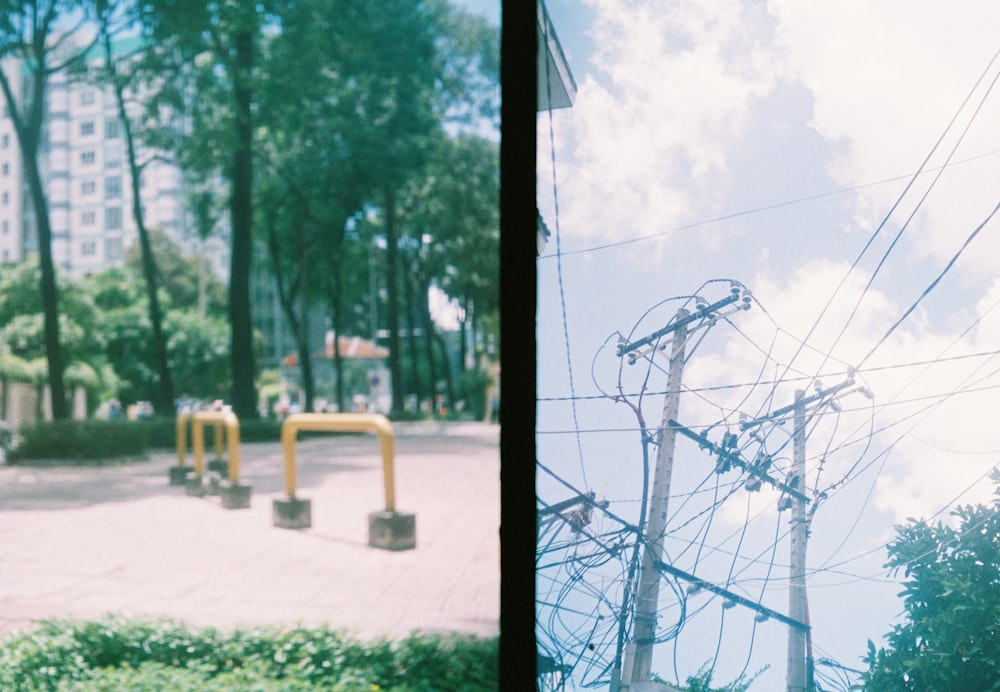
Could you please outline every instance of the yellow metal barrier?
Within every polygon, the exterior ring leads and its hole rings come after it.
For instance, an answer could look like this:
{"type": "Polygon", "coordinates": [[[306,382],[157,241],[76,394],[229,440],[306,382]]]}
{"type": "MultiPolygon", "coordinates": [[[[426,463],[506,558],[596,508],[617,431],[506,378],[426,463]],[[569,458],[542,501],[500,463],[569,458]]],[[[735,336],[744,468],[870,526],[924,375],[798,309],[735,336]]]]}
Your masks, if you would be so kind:
{"type": "Polygon", "coordinates": [[[236,415],[230,411],[200,411],[191,415],[192,427],[192,444],[194,459],[194,470],[196,475],[200,477],[204,474],[204,423],[215,423],[215,449],[217,458],[221,458],[222,442],[222,432],[225,428],[228,445],[228,478],[234,484],[239,482],[239,424],[236,415]]]}
{"type": "MultiPolygon", "coordinates": [[[[188,423],[192,418],[194,414],[189,411],[185,411],[178,414],[176,424],[176,449],[178,457],[178,466],[184,468],[186,460],[186,452],[187,444],[186,435],[188,423]]],[[[222,460],[224,425],[224,421],[215,422],[214,448],[216,460],[222,460]]]]}
{"type": "Polygon", "coordinates": [[[380,440],[383,461],[385,506],[385,512],[395,512],[394,475],[394,435],[390,421],[382,414],[356,413],[299,413],[288,416],[282,425],[281,436],[285,459],[285,477],[286,491],[289,498],[295,498],[296,482],[295,448],[297,431],[372,432],[376,432],[380,440]]]}
{"type": "Polygon", "coordinates": [[[178,414],[176,424],[176,448],[178,456],[178,465],[181,469],[185,466],[186,450],[186,434],[187,424],[193,414],[187,410],[178,414]]]}

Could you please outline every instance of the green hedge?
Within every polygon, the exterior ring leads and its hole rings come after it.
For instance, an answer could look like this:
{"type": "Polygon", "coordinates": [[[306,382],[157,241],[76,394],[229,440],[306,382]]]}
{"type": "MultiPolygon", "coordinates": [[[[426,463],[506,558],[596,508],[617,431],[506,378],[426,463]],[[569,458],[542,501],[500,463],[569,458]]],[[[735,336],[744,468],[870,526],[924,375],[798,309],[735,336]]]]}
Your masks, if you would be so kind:
{"type": "MultiPolygon", "coordinates": [[[[176,449],[176,418],[155,418],[141,421],[115,420],[49,421],[27,426],[18,431],[20,442],[7,456],[11,464],[29,464],[38,460],[68,462],[80,464],[103,463],[146,454],[151,449],[176,449]]],[[[240,442],[280,442],[280,422],[275,420],[252,420],[240,422],[240,442]]],[[[214,444],[214,425],[205,425],[205,445],[210,449],[214,444]]]]}
{"type": "MultiPolygon", "coordinates": [[[[137,425],[144,426],[148,432],[148,444],[150,448],[159,449],[174,449],[176,445],[176,418],[159,417],[135,422],[137,425]]],[[[281,422],[274,419],[239,420],[240,442],[275,442],[280,441],[280,434],[281,422]]],[[[214,444],[214,425],[204,425],[205,445],[209,448],[214,444]]],[[[187,431],[190,436],[190,424],[187,431]]],[[[190,437],[187,442],[190,446],[190,437]]]]}
{"type": "Polygon", "coordinates": [[[171,620],[127,620],[111,616],[87,622],[48,621],[35,630],[0,638],[0,689],[25,692],[130,690],[144,692],[203,690],[259,690],[263,692],[295,692],[307,690],[425,692],[461,690],[476,692],[498,689],[498,640],[459,635],[448,636],[415,634],[395,644],[384,640],[362,642],[330,628],[257,628],[224,634],[211,628],[196,631],[171,620]]]}
{"type": "Polygon", "coordinates": [[[124,421],[111,421],[95,420],[75,421],[67,420],[41,423],[25,427],[19,430],[20,443],[9,453],[8,459],[12,463],[30,459],[60,460],[84,463],[141,455],[148,449],[148,432],[146,428],[124,421]]]}

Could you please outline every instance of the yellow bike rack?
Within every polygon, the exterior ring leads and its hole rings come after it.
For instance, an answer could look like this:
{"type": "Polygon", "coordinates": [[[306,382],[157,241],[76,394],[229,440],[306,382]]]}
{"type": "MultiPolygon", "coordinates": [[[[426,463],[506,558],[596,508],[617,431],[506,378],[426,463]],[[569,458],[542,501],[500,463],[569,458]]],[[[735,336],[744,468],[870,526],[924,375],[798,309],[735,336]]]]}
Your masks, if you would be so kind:
{"type": "MultiPolygon", "coordinates": [[[[190,411],[184,411],[178,414],[176,422],[176,448],[178,459],[178,465],[169,469],[170,485],[185,485],[189,470],[185,465],[186,461],[187,441],[187,428],[194,414],[190,411]]],[[[223,421],[215,422],[214,431],[214,441],[215,463],[222,464],[223,438],[225,427],[223,421]]]]}
{"type": "Polygon", "coordinates": [[[301,413],[289,415],[281,426],[281,440],[284,453],[286,500],[274,499],[274,526],[285,528],[308,528],[311,524],[311,502],[296,497],[296,473],[295,450],[298,431],[351,432],[375,432],[379,437],[382,455],[385,505],[384,511],[369,513],[369,545],[390,550],[403,550],[415,547],[415,515],[398,513],[395,508],[394,467],[395,438],[391,423],[384,415],[369,413],[301,413]]]}
{"type": "MultiPolygon", "coordinates": [[[[201,497],[208,492],[212,494],[218,493],[221,497],[223,507],[229,509],[249,508],[251,487],[240,483],[239,454],[239,422],[237,417],[231,410],[208,410],[190,414],[192,445],[194,460],[194,473],[186,478],[187,494],[201,497]],[[216,459],[221,460],[224,430],[228,446],[228,480],[218,482],[215,476],[207,490],[203,481],[205,462],[204,427],[206,423],[213,424],[215,428],[215,443],[216,459]]],[[[183,427],[181,417],[178,418],[179,463],[183,464],[183,427]]]]}
{"type": "Polygon", "coordinates": [[[215,423],[216,432],[215,436],[216,457],[221,458],[222,439],[221,430],[225,429],[228,446],[228,476],[230,481],[234,483],[239,482],[239,423],[235,414],[230,411],[202,411],[192,414],[192,447],[194,459],[194,472],[199,477],[203,475],[205,466],[204,461],[205,452],[204,447],[204,423],[215,423]]]}

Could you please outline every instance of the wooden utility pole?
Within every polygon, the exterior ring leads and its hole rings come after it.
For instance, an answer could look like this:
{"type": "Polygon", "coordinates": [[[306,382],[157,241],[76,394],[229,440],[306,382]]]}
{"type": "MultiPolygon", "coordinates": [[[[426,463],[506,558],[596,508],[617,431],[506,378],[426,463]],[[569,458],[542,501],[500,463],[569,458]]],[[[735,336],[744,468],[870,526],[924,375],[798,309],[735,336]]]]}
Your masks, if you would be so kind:
{"type": "MultiPolygon", "coordinates": [[[[806,502],[793,498],[791,508],[791,544],[789,598],[789,618],[803,623],[807,622],[805,577],[807,530],[806,513],[806,502]]],[[[806,631],[789,627],[787,655],[787,692],[807,692],[806,657],[806,631]]],[[[804,393],[801,389],[795,392],[794,415],[792,474],[797,481],[796,487],[802,490],[805,486],[805,463],[806,425],[804,393]]]]}
{"type": "Polygon", "coordinates": [[[666,524],[676,436],[676,428],[668,425],[668,421],[677,419],[687,336],[687,311],[681,308],[674,319],[677,326],[673,334],[667,388],[660,431],[660,442],[657,455],[647,522],[646,539],[636,594],[632,644],[627,651],[623,674],[624,681],[648,682],[650,678],[661,575],[658,565],[663,559],[663,542],[666,524]]]}

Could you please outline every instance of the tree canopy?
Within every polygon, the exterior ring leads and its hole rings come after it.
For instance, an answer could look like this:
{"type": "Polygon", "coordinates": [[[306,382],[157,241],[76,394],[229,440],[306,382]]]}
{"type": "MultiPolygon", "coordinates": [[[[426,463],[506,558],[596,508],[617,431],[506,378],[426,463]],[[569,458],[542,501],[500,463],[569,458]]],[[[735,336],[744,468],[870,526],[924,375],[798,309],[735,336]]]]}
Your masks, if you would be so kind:
{"type": "MultiPolygon", "coordinates": [[[[69,77],[99,81],[117,97],[119,128],[128,144],[133,214],[140,244],[128,250],[125,266],[72,286],[95,305],[58,295],[45,212],[41,168],[24,163],[37,198],[36,219],[40,260],[32,275],[43,291],[23,291],[0,302],[0,324],[28,358],[46,356],[57,381],[66,361],[114,365],[124,397],[147,397],[169,408],[171,399],[202,383],[183,374],[192,364],[175,362],[202,347],[215,358],[219,352],[218,333],[229,339],[227,368],[206,363],[239,416],[256,416],[257,334],[253,331],[252,309],[265,324],[280,303],[284,324],[294,333],[307,403],[311,400],[310,354],[319,352],[315,334],[363,335],[388,340],[394,412],[402,412],[404,396],[434,401],[446,390],[448,403],[470,396],[463,383],[481,381],[480,363],[466,351],[479,348],[481,333],[496,331],[499,251],[498,177],[499,29],[443,0],[400,0],[363,4],[332,0],[268,0],[252,3],[181,0],[60,0],[45,5],[47,21],[80,19],[97,27],[101,45],[69,77]],[[210,280],[205,264],[183,257],[164,234],[144,226],[140,170],[162,156],[181,167],[177,190],[186,203],[185,222],[170,221],[169,231],[188,224],[204,242],[217,233],[229,244],[228,288],[210,280]],[[429,312],[428,292],[434,288],[460,307],[460,334],[447,346],[429,312]],[[88,312],[106,319],[102,330],[88,328],[88,312]]],[[[14,35],[37,2],[11,4],[11,15],[0,17],[0,52],[13,52],[14,35]]],[[[63,65],[49,64],[29,96],[43,93],[47,74],[63,65]]],[[[341,383],[339,340],[335,340],[336,382],[341,383]]],[[[283,345],[285,332],[277,327],[267,334],[283,345]]],[[[30,154],[39,142],[29,137],[20,144],[30,154]]],[[[45,65],[45,56],[27,56],[31,65],[45,65]]],[[[24,114],[40,115],[37,98],[24,114]]],[[[346,393],[340,388],[336,399],[343,408],[346,393]]]]}
{"type": "Polygon", "coordinates": [[[878,648],[870,640],[865,661],[869,668],[864,675],[864,689],[879,692],[942,690],[988,690],[1000,688],[1000,474],[994,472],[992,479],[998,486],[991,504],[957,506],[951,513],[957,521],[955,526],[912,519],[906,525],[897,527],[897,537],[888,545],[889,559],[886,565],[894,575],[902,572],[905,577],[903,593],[905,618],[884,637],[886,645],[878,648]]]}

